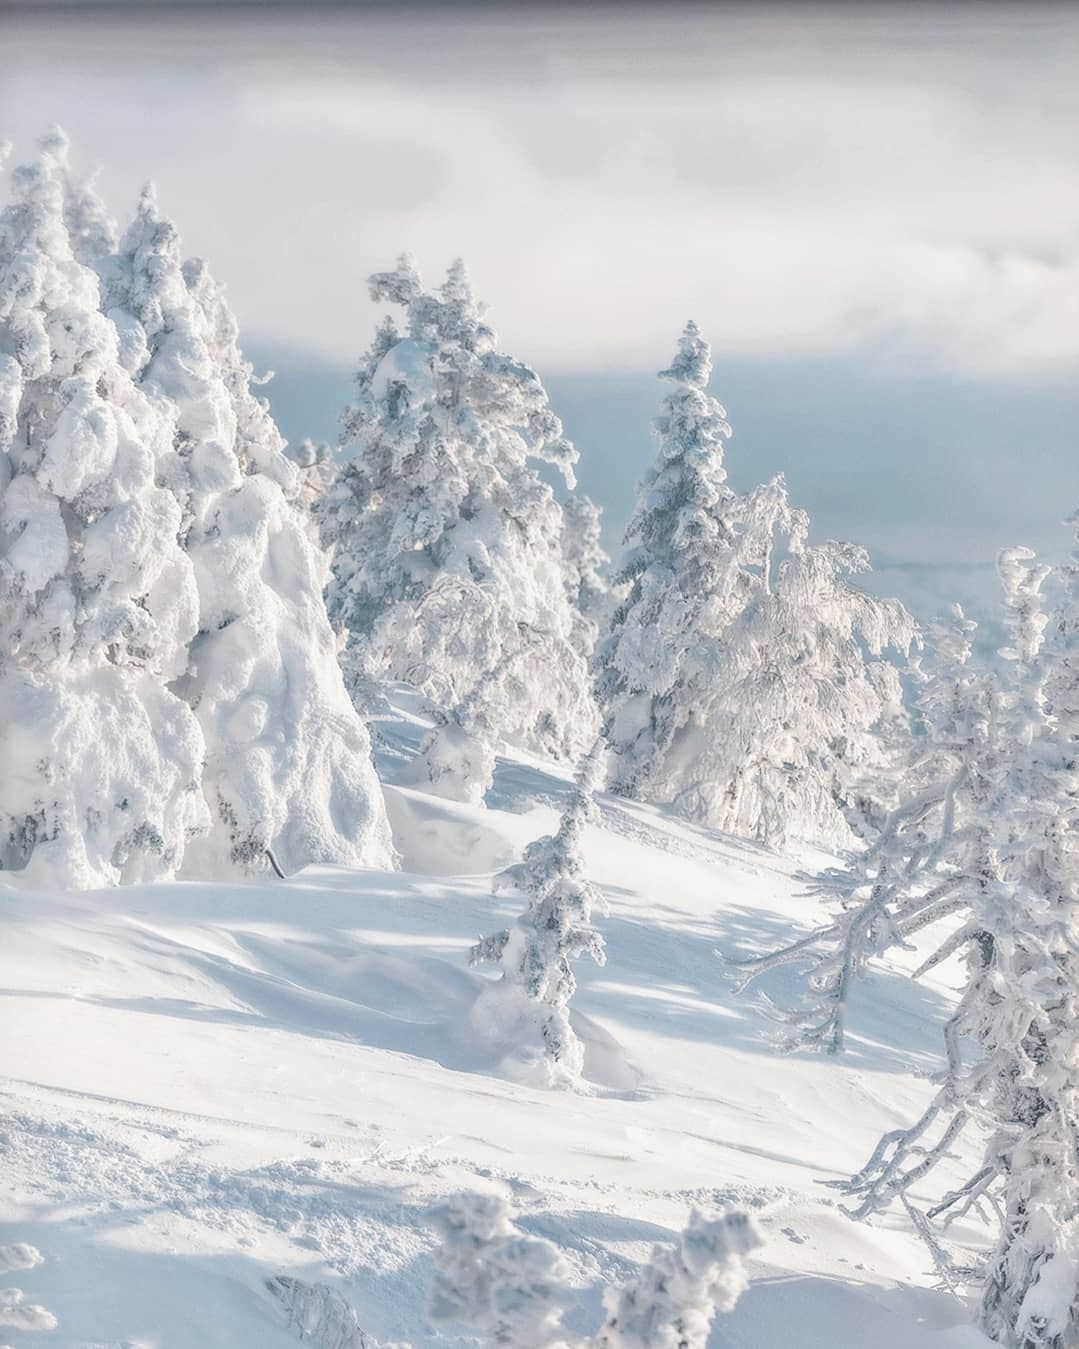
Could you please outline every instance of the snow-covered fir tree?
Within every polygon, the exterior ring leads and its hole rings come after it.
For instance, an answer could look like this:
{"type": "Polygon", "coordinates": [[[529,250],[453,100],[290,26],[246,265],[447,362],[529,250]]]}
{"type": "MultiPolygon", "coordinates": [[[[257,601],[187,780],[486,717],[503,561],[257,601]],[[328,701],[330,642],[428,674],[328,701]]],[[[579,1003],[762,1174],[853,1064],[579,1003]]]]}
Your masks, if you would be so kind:
{"type": "MultiPolygon", "coordinates": [[[[913,619],[899,602],[871,597],[845,579],[869,570],[868,556],[859,546],[831,541],[811,545],[806,538],[808,520],[803,512],[783,510],[792,527],[782,541],[786,555],[762,575],[762,584],[712,652],[700,717],[701,730],[675,799],[685,813],[733,833],[780,848],[791,836],[842,849],[853,842],[848,810],[866,795],[866,778],[888,768],[885,740],[904,719],[899,672],[884,656],[886,649],[905,655],[917,636],[913,619]]],[[[746,540],[754,537],[752,496],[748,504],[746,540]]],[[[781,480],[769,489],[786,497],[781,480]]]]}
{"type": "Polygon", "coordinates": [[[277,1275],[267,1281],[266,1287],[281,1309],[286,1326],[313,1349],[380,1349],[378,1342],[362,1328],[355,1309],[342,1293],[324,1283],[312,1283],[285,1275],[277,1275]]]}
{"type": "Polygon", "coordinates": [[[420,744],[421,784],[431,794],[476,805],[482,804],[493,781],[496,757],[489,734],[480,717],[473,714],[473,699],[471,694],[455,708],[446,713],[436,709],[434,724],[420,744]]]}
{"type": "Polygon", "coordinates": [[[914,622],[898,602],[872,599],[846,581],[869,566],[864,551],[846,543],[809,544],[807,515],[792,507],[781,476],[739,496],[727,484],[722,449],[730,431],[723,409],[706,391],[712,365],[708,346],[692,322],[684,331],[675,361],[661,376],[674,384],[655,423],[658,456],[643,485],[626,537],[633,546],[622,575],[632,586],[600,648],[599,688],[612,755],[612,788],[625,795],[673,805],[689,817],[779,847],[790,834],[833,846],[853,841],[844,808],[859,805],[870,812],[865,779],[887,761],[879,732],[903,722],[898,672],[881,656],[887,646],[904,653],[915,638],[914,622]]]}
{"type": "Polygon", "coordinates": [[[1064,647],[1040,659],[1045,618],[1038,593],[1048,568],[1033,563],[1030,549],[1012,549],[1002,555],[1001,565],[1011,642],[1002,654],[1014,664],[1006,705],[1011,753],[1001,766],[998,809],[993,810],[993,853],[1003,885],[981,889],[982,908],[971,913],[965,936],[970,974],[951,1045],[975,1038],[983,1055],[980,1064],[966,1072],[955,1105],[991,1130],[979,1172],[956,1195],[946,1194],[931,1213],[950,1213],[982,1194],[995,1194],[1002,1222],[981,1293],[980,1324],[991,1339],[1032,1349],[1058,1349],[1079,1342],[1079,774],[1073,723],[1058,718],[1046,699],[1050,686],[1062,694],[1070,676],[1071,642],[1078,602],[1076,558],[1065,574],[1066,595],[1057,628],[1064,647]],[[1068,668],[1054,670],[1062,658],[1068,668]]]}
{"type": "Polygon", "coordinates": [[[455,1197],[431,1212],[430,1219],[442,1241],[435,1255],[435,1274],[428,1292],[427,1315],[434,1328],[450,1324],[462,1325],[483,1335],[487,1343],[522,1349],[564,1349],[567,1338],[560,1322],[567,1299],[568,1265],[550,1241],[523,1235],[513,1224],[507,1202],[494,1195],[467,1194],[455,1197]]]}
{"type": "Polygon", "coordinates": [[[845,865],[822,873],[811,890],[834,907],[834,916],[805,937],[776,951],[740,963],[742,989],[770,971],[789,964],[806,966],[804,1005],[781,1013],[785,1026],[781,1039],[787,1047],[821,1049],[833,1053],[843,1050],[846,1011],[854,983],[872,957],[910,940],[918,931],[963,909],[970,880],[964,870],[970,833],[987,797],[986,768],[995,752],[999,696],[995,681],[971,661],[974,625],[956,605],[948,622],[931,626],[928,635],[932,668],[924,680],[916,703],[923,734],[915,741],[899,801],[867,848],[851,852],[845,865]]]}
{"type": "Polygon", "coordinates": [[[562,562],[567,592],[574,614],[575,645],[586,659],[591,660],[599,634],[609,625],[611,613],[611,588],[606,576],[606,569],[610,560],[601,543],[601,511],[586,494],[571,492],[562,503],[563,524],[562,533],[562,562]]]}
{"type": "Polygon", "coordinates": [[[654,425],[658,453],[639,490],[638,501],[624,538],[630,549],[618,580],[630,587],[600,648],[598,685],[611,757],[610,786],[621,795],[656,801],[671,801],[682,739],[701,693],[700,681],[708,650],[747,601],[757,581],[740,563],[736,534],[743,502],[725,481],[724,442],[731,435],[724,408],[706,392],[712,368],[710,348],[692,321],[681,336],[674,362],[660,377],[673,383],[654,425]]]}
{"type": "Polygon", "coordinates": [[[562,511],[535,463],[553,464],[572,487],[575,455],[534,371],[501,351],[459,263],[437,290],[425,290],[412,261],[403,257],[395,271],[371,277],[372,298],[404,307],[405,332],[386,319],[356,377],[356,401],[345,413],[343,445],[353,453],[323,509],[324,539],[333,551],[333,581],[327,594],[332,618],[348,632],[347,671],[358,683],[370,678],[408,680],[444,710],[456,706],[497,667],[503,670],[500,701],[490,712],[497,735],[564,758],[579,754],[594,736],[595,718],[585,658],[575,643],[575,618],[567,594],[562,562],[562,511]]]}
{"type": "Polygon", "coordinates": [[[124,366],[116,326],[100,312],[98,277],[74,257],[64,202],[69,173],[64,137],[53,133],[44,140],[38,161],[13,173],[13,200],[0,217],[0,708],[4,770],[0,778],[0,868],[21,870],[35,883],[74,887],[170,876],[181,862],[189,836],[203,826],[206,812],[198,786],[204,749],[198,722],[168,685],[186,669],[187,645],[197,629],[198,603],[193,566],[178,542],[182,513],[173,495],[158,484],[175,432],[170,407],[138,390],[124,366]]]}
{"type": "Polygon", "coordinates": [[[504,704],[502,682],[516,662],[516,652],[506,654],[484,682],[476,685],[450,710],[435,709],[432,728],[420,744],[421,783],[432,794],[473,804],[481,804],[493,781],[496,758],[495,748],[499,739],[499,713],[504,704]]]}
{"type": "Polygon", "coordinates": [[[555,834],[538,839],[527,847],[522,861],[503,872],[496,884],[513,887],[528,898],[527,908],[510,928],[489,936],[472,948],[472,964],[491,963],[501,967],[501,977],[482,991],[473,1008],[472,1022],[486,1040],[504,1051],[503,1066],[514,1075],[554,1086],[571,1086],[580,1080],[584,1062],[584,1046],[571,1025],[569,1003],[577,984],[570,962],[586,954],[599,965],[605,962],[604,942],[591,917],[603,905],[602,894],[584,875],[582,832],[596,814],[593,794],[600,770],[601,749],[598,742],[583,760],[572,793],[555,834]]]}
{"type": "Polygon", "coordinates": [[[567,1262],[551,1241],[522,1234],[514,1225],[508,1204],[498,1196],[466,1193],[435,1209],[430,1218],[442,1241],[434,1257],[436,1272],[428,1293],[428,1319],[435,1328],[458,1324],[482,1335],[484,1343],[524,1349],[704,1349],[716,1311],[731,1311],[748,1284],[743,1257],[762,1243],[759,1229],[751,1217],[736,1210],[710,1219],[696,1212],[672,1246],[655,1246],[649,1260],[628,1283],[604,1290],[605,1321],[596,1335],[573,1335],[561,1323],[572,1296],[567,1262]]]}
{"type": "Polygon", "coordinates": [[[120,328],[126,364],[145,392],[175,408],[176,432],[171,452],[159,473],[183,511],[183,541],[198,584],[198,630],[190,644],[186,672],[176,685],[195,711],[207,743],[202,785],[214,819],[210,831],[189,852],[189,869],[218,875],[222,868],[276,866],[290,871],[311,862],[386,863],[392,856],[388,825],[370,758],[370,740],[344,689],[323,597],[327,568],[294,498],[299,478],[265,403],[252,392],[252,371],[239,350],[236,324],[219,287],[199,260],[182,263],[179,236],[147,190],[117,254],[103,266],[109,312],[120,328]]]}
{"type": "Polygon", "coordinates": [[[594,1342],[594,1349],[705,1349],[715,1312],[731,1311],[749,1284],[742,1257],[763,1243],[756,1223],[744,1213],[733,1211],[712,1219],[695,1212],[674,1246],[656,1246],[649,1261],[629,1283],[605,1292],[606,1322],[594,1342]]]}

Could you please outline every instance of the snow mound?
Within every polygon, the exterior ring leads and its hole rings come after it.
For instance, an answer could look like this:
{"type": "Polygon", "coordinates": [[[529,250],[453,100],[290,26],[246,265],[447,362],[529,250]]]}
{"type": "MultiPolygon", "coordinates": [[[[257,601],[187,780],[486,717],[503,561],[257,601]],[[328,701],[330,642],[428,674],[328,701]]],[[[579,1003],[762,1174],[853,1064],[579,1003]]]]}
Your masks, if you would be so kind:
{"type": "Polygon", "coordinates": [[[384,785],[383,791],[394,844],[406,871],[430,875],[476,875],[497,870],[514,860],[514,850],[499,833],[485,822],[483,814],[470,805],[405,787],[384,785]]]}

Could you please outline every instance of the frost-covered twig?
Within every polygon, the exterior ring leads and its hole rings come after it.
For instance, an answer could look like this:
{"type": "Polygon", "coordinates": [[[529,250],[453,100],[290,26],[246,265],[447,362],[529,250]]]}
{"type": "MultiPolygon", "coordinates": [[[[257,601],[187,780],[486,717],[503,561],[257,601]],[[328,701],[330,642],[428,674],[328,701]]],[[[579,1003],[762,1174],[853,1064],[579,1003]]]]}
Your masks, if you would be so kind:
{"type": "Polygon", "coordinates": [[[312,1345],[314,1349],[380,1349],[378,1343],[362,1329],[354,1308],[342,1294],[326,1285],[306,1282],[290,1276],[278,1275],[268,1280],[266,1286],[283,1310],[287,1326],[294,1331],[299,1339],[312,1345]]]}

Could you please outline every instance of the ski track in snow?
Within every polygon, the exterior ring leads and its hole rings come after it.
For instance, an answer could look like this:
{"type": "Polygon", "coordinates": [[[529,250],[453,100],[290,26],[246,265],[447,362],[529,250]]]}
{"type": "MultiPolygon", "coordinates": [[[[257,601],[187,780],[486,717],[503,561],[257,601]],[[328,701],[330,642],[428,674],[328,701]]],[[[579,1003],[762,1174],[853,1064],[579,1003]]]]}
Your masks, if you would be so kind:
{"type": "MultiPolygon", "coordinates": [[[[553,822],[569,776],[524,755],[500,760],[487,811],[410,793],[405,819],[423,838],[397,837],[402,856],[422,856],[422,873],[311,868],[288,880],[221,886],[187,883],[51,896],[0,887],[6,937],[0,957],[4,1034],[0,1043],[0,1246],[33,1245],[41,1260],[7,1276],[11,1316],[41,1309],[56,1328],[4,1328],[5,1340],[98,1349],[284,1347],[297,1341],[265,1281],[279,1274],[330,1287],[354,1307],[362,1329],[381,1342],[473,1344],[426,1329],[422,1309],[434,1240],[425,1216],[433,1203],[463,1189],[500,1193],[513,1204],[521,1230],[555,1241],[569,1262],[581,1298],[566,1320],[572,1331],[596,1325],[603,1285],[628,1278],[654,1242],[670,1240],[696,1206],[708,1211],[734,1205],[756,1211],[768,1241],[750,1262],[753,1284],[733,1314],[716,1320],[712,1348],[958,1349],[986,1343],[966,1325],[966,1309],[931,1288],[926,1256],[898,1213],[866,1225],[848,1221],[821,1182],[848,1174],[862,1164],[881,1130],[912,1117],[931,1089],[921,1076],[938,1062],[939,1025],[951,1001],[947,969],[922,989],[889,964],[875,970],[853,1003],[850,1053],[838,1061],[774,1053],[763,999],[732,997],[730,973],[716,954],[760,950],[813,922],[814,906],[799,875],[820,857],[781,858],[645,807],[601,795],[601,823],[586,833],[586,858],[608,901],[606,967],[580,962],[574,1026],[586,1043],[588,1087],[574,1094],[527,1088],[500,1078],[468,1035],[468,1011],[483,978],[466,967],[470,942],[503,924],[520,900],[490,891],[490,874],[457,875],[462,823],[510,857],[553,822]]],[[[381,768],[390,782],[405,770],[423,727],[408,708],[378,722],[381,768]]],[[[798,976],[788,970],[766,984],[782,1000],[798,976]]],[[[953,1234],[978,1243],[976,1226],[953,1234]]]]}

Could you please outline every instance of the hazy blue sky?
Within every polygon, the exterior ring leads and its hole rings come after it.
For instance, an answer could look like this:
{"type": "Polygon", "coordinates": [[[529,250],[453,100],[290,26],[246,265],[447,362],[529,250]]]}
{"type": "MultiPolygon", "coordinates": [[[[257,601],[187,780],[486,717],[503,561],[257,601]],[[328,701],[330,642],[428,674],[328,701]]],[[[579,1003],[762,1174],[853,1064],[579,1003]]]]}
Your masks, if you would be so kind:
{"type": "Polygon", "coordinates": [[[888,7],[504,6],[476,11],[445,4],[434,9],[266,10],[52,14],[44,7],[0,12],[6,71],[0,86],[0,132],[25,152],[48,121],[61,120],[118,213],[126,213],[142,180],[153,176],[192,253],[203,253],[228,285],[251,354],[280,372],[270,396],[288,434],[331,434],[351,363],[374,324],[363,277],[409,247],[432,277],[463,253],[508,349],[537,365],[582,452],[581,481],[620,526],[649,451],[647,423],[661,388],[654,381],[686,316],[696,316],[717,351],[715,387],[735,427],[730,474],[740,486],[782,467],[821,531],[859,538],[886,564],[881,577],[925,612],[946,594],[985,597],[997,548],[1017,540],[1057,553],[1068,545],[1058,520],[1079,502],[1079,8],[989,5],[888,7]]]}

